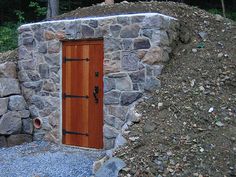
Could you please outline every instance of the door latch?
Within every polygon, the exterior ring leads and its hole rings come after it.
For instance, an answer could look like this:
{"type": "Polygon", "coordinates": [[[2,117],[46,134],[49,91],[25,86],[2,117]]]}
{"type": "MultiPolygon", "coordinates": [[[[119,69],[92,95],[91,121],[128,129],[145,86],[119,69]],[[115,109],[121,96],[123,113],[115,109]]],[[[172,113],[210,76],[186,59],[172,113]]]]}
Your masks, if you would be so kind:
{"type": "Polygon", "coordinates": [[[98,103],[99,100],[98,99],[99,88],[100,87],[96,86],[94,88],[93,94],[95,101],[95,103],[98,103]]]}

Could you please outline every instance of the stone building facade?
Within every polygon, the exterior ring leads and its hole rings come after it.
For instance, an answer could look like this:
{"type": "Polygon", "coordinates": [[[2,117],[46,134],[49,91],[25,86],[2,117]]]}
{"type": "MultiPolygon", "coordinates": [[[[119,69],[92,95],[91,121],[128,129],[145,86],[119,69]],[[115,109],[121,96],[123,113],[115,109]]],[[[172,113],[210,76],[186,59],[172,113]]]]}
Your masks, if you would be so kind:
{"type": "Polygon", "coordinates": [[[169,55],[172,49],[172,46],[178,38],[179,25],[178,21],[174,18],[155,13],[146,13],[144,14],[135,14],[112,16],[93,18],[86,18],[67,20],[49,21],[24,25],[19,28],[19,56],[18,65],[19,69],[18,76],[23,94],[29,109],[31,118],[39,117],[43,123],[41,129],[35,129],[33,134],[35,140],[45,139],[60,143],[61,141],[61,65],[62,61],[61,56],[61,41],[68,40],[95,39],[102,38],[104,42],[104,126],[103,130],[105,148],[108,149],[114,147],[115,141],[126,127],[138,119],[140,115],[135,112],[134,105],[144,94],[160,87],[160,81],[157,77],[160,75],[165,63],[170,59],[169,55]]]}

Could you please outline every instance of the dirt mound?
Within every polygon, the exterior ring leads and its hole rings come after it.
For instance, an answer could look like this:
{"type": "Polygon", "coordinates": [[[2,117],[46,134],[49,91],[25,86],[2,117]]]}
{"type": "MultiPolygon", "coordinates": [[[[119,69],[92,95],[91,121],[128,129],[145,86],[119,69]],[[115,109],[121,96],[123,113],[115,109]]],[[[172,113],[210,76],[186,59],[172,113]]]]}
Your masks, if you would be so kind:
{"type": "Polygon", "coordinates": [[[162,76],[160,78],[162,82],[162,88],[151,94],[152,96],[136,107],[142,115],[140,123],[134,124],[127,133],[128,144],[114,154],[126,161],[128,165],[119,176],[196,176],[200,177],[211,176],[217,177],[228,176],[236,176],[236,67],[236,30],[235,23],[220,16],[216,16],[198,8],[171,2],[140,2],[138,3],[124,3],[106,6],[99,5],[76,10],[56,18],[58,19],[83,17],[86,16],[97,16],[114,14],[144,12],[158,12],[175,17],[183,24],[185,24],[187,30],[181,32],[191,37],[190,43],[186,44],[180,43],[173,52],[172,60],[167,65],[162,76]]]}

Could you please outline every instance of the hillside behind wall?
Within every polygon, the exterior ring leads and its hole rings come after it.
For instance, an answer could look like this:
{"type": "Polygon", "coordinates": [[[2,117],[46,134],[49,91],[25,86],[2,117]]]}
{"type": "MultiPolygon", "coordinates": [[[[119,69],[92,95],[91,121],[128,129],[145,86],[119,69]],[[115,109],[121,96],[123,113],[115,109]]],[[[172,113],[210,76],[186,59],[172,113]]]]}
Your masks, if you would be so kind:
{"type": "Polygon", "coordinates": [[[32,142],[32,136],[33,128],[32,121],[30,118],[30,113],[28,107],[24,98],[21,94],[20,86],[17,75],[17,66],[14,62],[7,60],[9,61],[1,62],[0,67],[0,147],[7,147],[21,144],[25,142],[32,142]]]}

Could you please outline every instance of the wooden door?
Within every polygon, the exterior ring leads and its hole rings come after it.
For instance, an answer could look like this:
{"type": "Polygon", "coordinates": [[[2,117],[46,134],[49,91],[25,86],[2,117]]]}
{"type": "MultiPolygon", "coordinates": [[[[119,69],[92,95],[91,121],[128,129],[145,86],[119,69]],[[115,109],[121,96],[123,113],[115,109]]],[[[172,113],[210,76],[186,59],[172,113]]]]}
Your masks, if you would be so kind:
{"type": "Polygon", "coordinates": [[[93,41],[69,41],[63,42],[62,60],[62,101],[63,99],[62,108],[63,113],[62,130],[62,140],[63,144],[72,145],[83,147],[96,148],[98,149],[103,148],[103,60],[104,56],[103,49],[103,40],[95,40],[93,41]]]}

